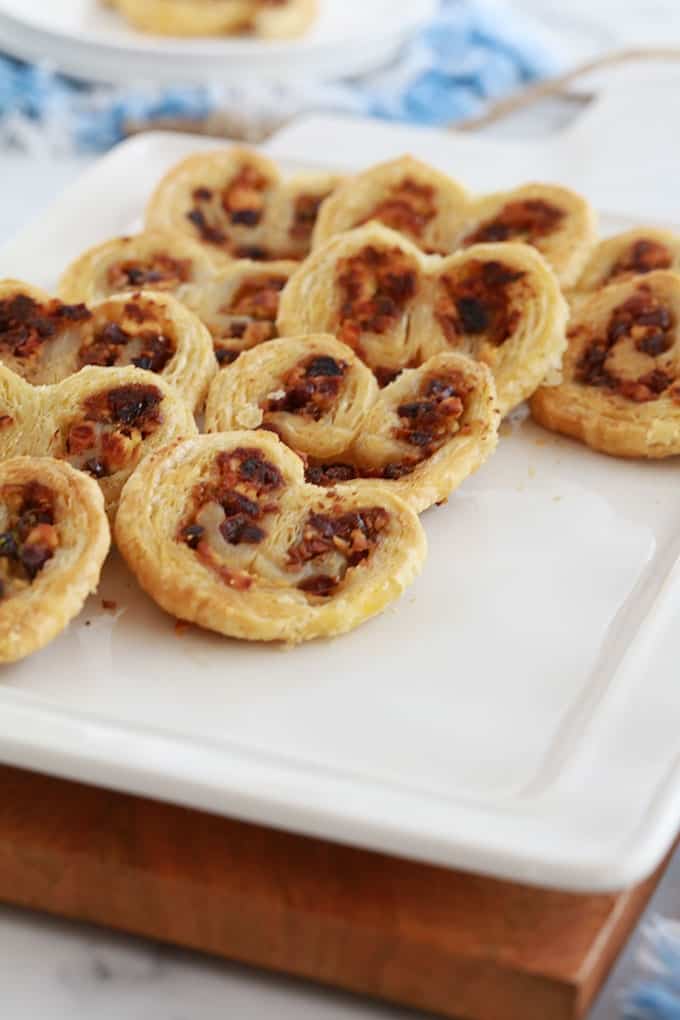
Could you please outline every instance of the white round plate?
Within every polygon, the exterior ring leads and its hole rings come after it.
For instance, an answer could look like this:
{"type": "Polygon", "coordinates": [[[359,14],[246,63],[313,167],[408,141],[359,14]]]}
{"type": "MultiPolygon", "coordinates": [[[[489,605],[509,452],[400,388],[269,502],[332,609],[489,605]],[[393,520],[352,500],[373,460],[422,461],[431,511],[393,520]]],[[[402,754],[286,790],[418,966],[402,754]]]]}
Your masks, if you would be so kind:
{"type": "Polygon", "coordinates": [[[0,39],[3,49],[25,60],[47,62],[65,74],[90,80],[123,83],[141,79],[173,84],[182,81],[242,81],[245,74],[281,78],[321,76],[327,79],[364,73],[386,64],[409,37],[432,16],[438,4],[432,0],[321,0],[321,12],[316,24],[305,36],[295,40],[268,41],[245,38],[178,39],[144,34],[128,26],[119,14],[101,6],[97,0],[52,0],[36,3],[25,0],[0,0],[0,39]]]}

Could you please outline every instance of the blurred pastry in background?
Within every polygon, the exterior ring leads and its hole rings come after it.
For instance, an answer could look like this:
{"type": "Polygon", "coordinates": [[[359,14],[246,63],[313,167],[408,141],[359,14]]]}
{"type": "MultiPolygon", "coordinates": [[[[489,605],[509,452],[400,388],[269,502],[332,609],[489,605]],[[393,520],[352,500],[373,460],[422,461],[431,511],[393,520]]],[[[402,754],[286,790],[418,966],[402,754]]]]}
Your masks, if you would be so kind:
{"type": "Polygon", "coordinates": [[[105,5],[115,7],[135,27],[145,32],[173,36],[212,36],[250,34],[264,38],[292,38],[303,34],[317,18],[318,0],[103,0],[105,5]]]}

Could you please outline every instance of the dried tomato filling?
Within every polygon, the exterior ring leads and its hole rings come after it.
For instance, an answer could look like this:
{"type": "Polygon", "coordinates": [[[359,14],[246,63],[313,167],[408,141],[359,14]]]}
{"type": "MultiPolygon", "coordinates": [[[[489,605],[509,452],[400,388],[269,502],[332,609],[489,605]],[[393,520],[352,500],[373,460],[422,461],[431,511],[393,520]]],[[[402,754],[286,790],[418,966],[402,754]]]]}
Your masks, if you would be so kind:
{"type": "Polygon", "coordinates": [[[276,321],[278,315],[280,295],[287,282],[287,276],[270,275],[245,279],[231,301],[219,310],[219,314],[228,318],[226,325],[220,325],[214,331],[219,333],[214,342],[216,360],[220,365],[233,363],[242,350],[256,346],[277,336],[276,321]],[[238,345],[229,345],[228,340],[239,341],[238,345]]]}
{"type": "Polygon", "coordinates": [[[338,338],[355,349],[359,347],[362,333],[385,334],[396,326],[416,292],[417,275],[410,258],[398,249],[383,251],[369,245],[354,256],[343,259],[339,264],[337,280],[341,296],[338,338]]]}
{"type": "Polygon", "coordinates": [[[306,242],[310,240],[317,220],[320,207],[328,195],[327,193],[318,195],[302,194],[296,197],[293,206],[293,217],[289,232],[292,239],[297,241],[306,242]]]}
{"type": "Polygon", "coordinates": [[[231,452],[219,454],[215,463],[215,477],[197,486],[192,496],[192,508],[180,527],[177,539],[196,551],[198,558],[232,587],[246,590],[252,583],[252,579],[247,573],[230,569],[226,561],[230,547],[245,546],[258,546],[267,536],[265,517],[278,509],[276,494],[282,489],[284,482],[281,472],[256,449],[239,448],[231,452]]]}
{"type": "Polygon", "coordinates": [[[513,269],[497,261],[483,262],[479,260],[470,260],[462,271],[441,277],[439,293],[436,302],[436,316],[448,341],[455,345],[460,338],[466,336],[479,337],[496,346],[502,346],[515,331],[521,315],[520,302],[513,286],[525,276],[524,272],[513,269]]]}
{"type": "MultiPolygon", "coordinates": [[[[161,323],[156,322],[150,327],[133,332],[112,321],[97,326],[81,345],[78,354],[79,367],[90,365],[109,367],[132,365],[149,371],[161,373],[175,353],[175,344],[172,338],[165,333],[161,323]]],[[[125,306],[125,315],[131,320],[142,323],[147,319],[154,319],[139,305],[132,302],[125,306]]]]}
{"type": "Polygon", "coordinates": [[[107,281],[110,288],[117,292],[133,289],[148,288],[155,290],[171,291],[191,278],[192,264],[191,259],[175,259],[163,253],[156,253],[146,259],[126,260],[110,266],[107,275],[107,281]]]}
{"type": "Polygon", "coordinates": [[[29,586],[56,552],[59,544],[58,530],[55,524],[55,494],[46,486],[34,480],[22,485],[7,485],[0,490],[0,516],[2,530],[0,534],[0,598],[10,597],[29,586]]]}
{"type": "MultiPolygon", "coordinates": [[[[605,334],[590,341],[583,351],[576,365],[575,380],[583,384],[607,389],[636,403],[642,403],[657,399],[675,383],[676,373],[671,354],[675,341],[676,321],[670,309],[647,286],[641,285],[636,293],[612,311],[605,334]]],[[[680,403],[680,391],[675,389],[670,392],[673,399],[680,403]]],[[[576,327],[569,336],[577,336],[584,327],[576,327]]]]}
{"type": "Polygon", "coordinates": [[[288,567],[292,572],[308,567],[312,571],[298,583],[298,587],[307,593],[325,597],[332,595],[344,579],[348,570],[357,566],[369,558],[389,524],[390,514],[382,508],[372,507],[349,512],[336,516],[311,512],[303,526],[301,537],[288,551],[288,567]]]}
{"type": "Polygon", "coordinates": [[[544,200],[535,198],[513,201],[506,204],[496,216],[480,225],[464,239],[463,244],[503,242],[511,240],[521,240],[531,244],[555,232],[561,225],[566,215],[565,211],[544,200]]]}
{"type": "Polygon", "coordinates": [[[206,187],[199,187],[194,190],[192,196],[194,204],[187,214],[187,218],[195,227],[199,235],[204,242],[220,246],[228,246],[233,253],[243,257],[258,257],[242,253],[248,249],[239,248],[230,242],[229,227],[255,228],[260,224],[265,211],[267,190],[270,186],[269,180],[252,166],[244,165],[220,192],[206,187]]]}
{"type": "Polygon", "coordinates": [[[428,225],[437,216],[437,206],[434,188],[428,185],[420,184],[411,178],[407,178],[393,187],[385,199],[367,216],[361,222],[362,224],[374,220],[379,220],[387,226],[418,240],[421,239],[428,225]]]}
{"type": "Polygon", "coordinates": [[[323,416],[332,409],[337,399],[348,368],[347,363],[326,355],[314,355],[295,366],[284,378],[282,386],[283,395],[272,398],[267,402],[266,410],[270,412],[285,412],[308,417],[315,421],[320,421],[323,416]]]}
{"type": "Polygon", "coordinates": [[[327,463],[322,462],[309,464],[306,469],[306,479],[309,483],[320,486],[333,486],[340,483],[350,481],[358,477],[358,470],[353,464],[340,462],[336,463],[327,463]]]}
{"type": "Polygon", "coordinates": [[[0,352],[24,361],[29,361],[38,357],[42,352],[44,345],[55,338],[66,329],[90,319],[92,315],[83,304],[66,305],[55,299],[43,304],[24,294],[18,294],[12,297],[0,300],[0,352]]]}
{"type": "Polygon", "coordinates": [[[65,445],[66,455],[70,463],[98,479],[105,478],[132,464],[142,442],[157,429],[162,421],[160,407],[163,397],[162,392],[154,386],[135,384],[104,391],[85,400],[81,407],[81,415],[71,423],[66,434],[65,445]]]}
{"type": "Polygon", "coordinates": [[[673,261],[672,254],[666,246],[658,241],[643,239],[639,239],[621,256],[611,269],[607,279],[612,279],[625,274],[633,274],[638,275],[645,274],[658,269],[666,269],[671,268],[673,261]]]}

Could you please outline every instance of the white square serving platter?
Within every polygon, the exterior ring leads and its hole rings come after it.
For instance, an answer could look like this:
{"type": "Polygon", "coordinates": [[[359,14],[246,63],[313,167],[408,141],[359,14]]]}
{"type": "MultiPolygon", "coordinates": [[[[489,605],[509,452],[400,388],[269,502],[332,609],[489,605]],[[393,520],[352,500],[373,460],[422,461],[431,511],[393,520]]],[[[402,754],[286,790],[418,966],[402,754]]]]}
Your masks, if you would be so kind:
{"type": "MultiPolygon", "coordinates": [[[[680,813],[680,568],[680,491],[677,462],[630,463],[607,458],[519,419],[506,427],[497,455],[448,501],[424,516],[431,551],[423,574],[396,606],[347,637],[290,650],[233,642],[193,628],[179,637],[172,619],[153,606],[115,555],[79,619],[45,651],[0,672],[0,761],[421,860],[549,886],[583,890],[619,889],[649,874],[675,839],[680,813]],[[116,602],[115,613],[102,609],[102,598],[116,602]]],[[[147,196],[164,169],[186,154],[214,142],[180,135],[154,134],[128,141],[88,171],[51,210],[0,252],[0,273],[52,288],[66,263],[90,244],[138,226],[147,196]]]]}

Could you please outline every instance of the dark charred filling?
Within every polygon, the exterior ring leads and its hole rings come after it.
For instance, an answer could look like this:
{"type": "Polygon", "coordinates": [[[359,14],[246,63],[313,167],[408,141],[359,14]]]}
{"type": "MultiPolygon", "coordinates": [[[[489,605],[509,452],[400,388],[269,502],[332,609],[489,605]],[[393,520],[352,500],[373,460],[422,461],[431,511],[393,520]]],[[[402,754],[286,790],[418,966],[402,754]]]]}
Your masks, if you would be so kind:
{"type": "Polygon", "coordinates": [[[66,438],[66,453],[75,465],[98,479],[110,476],[126,466],[136,446],[155,431],[162,421],[160,411],[163,395],[156,387],[142,384],[135,384],[102,391],[83,401],[80,417],[70,425],[66,438]]]}
{"type": "Polygon", "coordinates": [[[566,215],[565,211],[544,200],[535,198],[508,202],[495,217],[483,223],[464,239],[464,245],[491,242],[501,242],[517,239],[532,243],[555,232],[560,226],[566,215]]]}
{"type": "Polygon", "coordinates": [[[271,182],[252,166],[244,165],[219,193],[205,187],[197,187],[192,194],[194,205],[187,214],[187,218],[195,226],[203,242],[221,246],[228,245],[233,253],[241,257],[257,258],[253,251],[262,251],[258,248],[240,248],[229,244],[228,226],[254,228],[260,224],[265,211],[266,193],[271,182]]]}
{"type": "Polygon", "coordinates": [[[674,260],[670,251],[663,243],[653,240],[639,239],[622,255],[612,268],[607,279],[612,279],[625,274],[642,275],[658,269],[670,269],[674,260]]]}
{"type": "Polygon", "coordinates": [[[293,218],[289,232],[291,239],[302,242],[308,242],[311,238],[318,216],[321,205],[328,196],[328,192],[320,195],[302,194],[296,197],[293,207],[293,218]]]}
{"type": "Polygon", "coordinates": [[[398,323],[416,292],[417,275],[409,258],[397,248],[385,251],[369,246],[356,254],[340,261],[337,279],[341,294],[338,338],[359,352],[362,333],[385,334],[398,323]]]}
{"type": "Polygon", "coordinates": [[[230,303],[222,309],[222,313],[232,317],[222,335],[215,340],[215,354],[219,364],[229,364],[236,360],[241,351],[277,337],[276,320],[278,315],[280,295],[287,282],[287,277],[275,275],[249,277],[244,280],[230,303]],[[241,341],[237,348],[231,347],[226,343],[230,340],[241,341]]]}
{"type": "Polygon", "coordinates": [[[28,360],[40,353],[44,344],[53,339],[66,328],[91,319],[91,314],[83,304],[66,305],[54,299],[42,305],[27,295],[18,294],[12,297],[0,300],[0,351],[10,354],[17,359],[28,360]]]}
{"type": "Polygon", "coordinates": [[[0,533],[0,598],[8,597],[32,583],[57,550],[59,542],[58,533],[55,523],[55,494],[42,483],[32,481],[22,485],[6,485],[0,492],[0,500],[6,508],[5,530],[0,533]]]}
{"type": "MultiPolygon", "coordinates": [[[[604,336],[595,338],[585,349],[576,365],[575,380],[583,384],[607,389],[636,403],[643,403],[656,399],[672,386],[676,379],[653,361],[672,349],[674,343],[675,321],[671,311],[644,285],[638,288],[637,292],[613,311],[604,336]],[[607,362],[616,344],[630,342],[636,351],[650,358],[650,370],[633,379],[619,378],[607,362]]],[[[675,401],[680,402],[680,391],[675,389],[670,393],[675,401]]],[[[581,327],[576,327],[569,336],[577,336],[581,327]]]]}
{"type": "MultiPolygon", "coordinates": [[[[108,367],[123,364],[129,364],[156,373],[162,372],[175,353],[175,343],[158,326],[131,332],[113,322],[107,322],[94,330],[93,334],[81,346],[78,353],[79,367],[90,365],[108,367]]],[[[152,318],[139,304],[130,303],[125,306],[125,314],[134,321],[142,323],[148,318],[152,318]]]]}
{"type": "Polygon", "coordinates": [[[388,512],[382,508],[372,507],[354,511],[335,516],[317,513],[311,513],[305,522],[300,540],[288,550],[288,566],[293,570],[334,553],[339,554],[342,562],[332,575],[322,572],[305,579],[297,587],[309,594],[325,597],[333,595],[344,578],[348,569],[354,568],[367,559],[380,541],[380,536],[388,527],[390,518],[388,512]]]}
{"type": "Polygon", "coordinates": [[[157,290],[172,290],[190,279],[193,264],[190,259],[175,259],[163,253],[157,253],[144,260],[127,260],[112,265],[108,270],[107,281],[110,288],[117,292],[129,289],[146,288],[157,290]]]}
{"type": "Polygon", "coordinates": [[[180,527],[177,539],[196,551],[198,557],[232,587],[245,590],[251,586],[253,580],[247,573],[230,570],[211,542],[205,516],[206,507],[218,511],[220,518],[217,528],[222,539],[231,546],[248,545],[257,546],[266,538],[267,533],[263,525],[264,518],[278,509],[276,495],[284,484],[282,473],[265,458],[259,449],[239,448],[231,452],[220,453],[215,462],[215,478],[197,485],[192,496],[192,508],[180,527]]]}
{"type": "Polygon", "coordinates": [[[434,188],[428,185],[420,184],[411,178],[406,178],[391,189],[388,195],[361,223],[365,223],[374,220],[378,220],[393,229],[417,239],[421,239],[428,225],[437,216],[437,206],[434,188]]]}
{"type": "Polygon", "coordinates": [[[356,479],[359,475],[357,468],[353,464],[339,462],[337,463],[322,463],[308,465],[306,469],[306,480],[312,484],[326,487],[349,481],[356,479]]]}
{"type": "Polygon", "coordinates": [[[348,368],[347,363],[326,355],[315,355],[300,362],[285,377],[282,384],[284,395],[267,401],[266,412],[285,412],[308,417],[317,422],[332,409],[337,399],[348,368]]]}
{"type": "Polygon", "coordinates": [[[506,342],[515,330],[521,315],[520,303],[512,297],[511,288],[525,276],[524,272],[510,268],[497,261],[484,262],[472,259],[461,272],[442,277],[436,307],[437,318],[448,341],[453,344],[462,336],[483,336],[489,343],[499,346],[506,342]]]}

